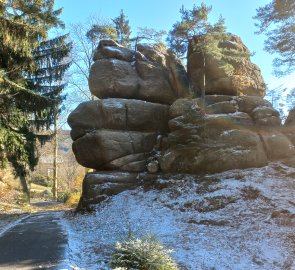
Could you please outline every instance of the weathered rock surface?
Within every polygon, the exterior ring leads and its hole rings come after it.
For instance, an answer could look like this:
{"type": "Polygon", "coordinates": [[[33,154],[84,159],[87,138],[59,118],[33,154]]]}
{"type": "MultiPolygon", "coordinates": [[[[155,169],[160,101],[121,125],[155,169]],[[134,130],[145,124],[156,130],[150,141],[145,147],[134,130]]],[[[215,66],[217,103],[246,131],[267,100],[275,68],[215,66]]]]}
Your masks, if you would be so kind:
{"type": "Polygon", "coordinates": [[[261,107],[267,107],[272,108],[272,106],[270,102],[260,97],[252,96],[244,96],[240,97],[236,97],[239,108],[239,111],[244,112],[249,114],[253,112],[253,110],[258,108],[261,107]]]}
{"type": "MultiPolygon", "coordinates": [[[[81,206],[99,202],[110,196],[139,185],[145,177],[151,179],[162,173],[185,173],[192,174],[221,172],[226,170],[265,166],[269,161],[293,157],[295,153],[294,145],[295,141],[295,113],[289,115],[285,125],[289,128],[282,127],[279,114],[270,103],[262,98],[265,94],[265,86],[259,69],[251,62],[249,57],[244,59],[242,63],[231,63],[235,70],[230,74],[226,74],[221,67],[221,63],[210,57],[206,57],[206,100],[188,98],[190,86],[187,74],[182,64],[169,50],[159,45],[138,45],[136,51],[124,47],[111,40],[102,40],[96,50],[89,80],[89,84],[92,94],[101,99],[82,103],[69,115],[68,122],[72,129],[73,149],[78,162],[84,166],[98,171],[85,176],[81,206]]],[[[201,55],[193,51],[191,44],[188,54],[188,74],[195,91],[201,88],[203,62],[201,55]]],[[[230,40],[220,42],[218,47],[250,53],[239,37],[233,35],[230,40]]],[[[199,37],[195,37],[192,42],[198,42],[199,37]]]]}
{"type": "Polygon", "coordinates": [[[189,84],[185,70],[180,61],[175,58],[176,57],[159,46],[148,46],[138,45],[138,50],[136,54],[133,50],[125,48],[113,42],[109,42],[101,41],[94,57],[95,62],[91,69],[89,79],[89,86],[92,94],[99,98],[127,98],[136,99],[166,104],[170,104],[178,98],[188,96],[189,92],[189,84]]]}
{"type": "Polygon", "coordinates": [[[267,156],[269,160],[277,160],[294,156],[295,152],[295,148],[291,141],[283,134],[277,131],[273,131],[269,132],[260,132],[260,135],[262,139],[266,153],[267,156]]]}
{"type": "Polygon", "coordinates": [[[283,132],[283,134],[287,136],[290,141],[291,141],[294,146],[295,144],[295,109],[291,109],[293,110],[290,110],[289,114],[284,124],[284,126],[281,131],[283,132]]]}
{"type": "MultiPolygon", "coordinates": [[[[126,165],[126,163],[116,163],[115,160],[131,155],[149,153],[153,148],[156,142],[156,134],[149,132],[122,131],[106,130],[101,129],[90,132],[73,142],[73,150],[79,164],[89,168],[100,169],[120,169],[120,166],[126,165]]],[[[133,158],[130,162],[134,162],[133,158]]]]}
{"type": "Polygon", "coordinates": [[[219,172],[232,169],[240,169],[252,167],[260,167],[267,164],[267,159],[265,153],[264,153],[262,144],[258,135],[249,131],[235,130],[231,130],[231,132],[223,134],[218,140],[203,144],[199,142],[194,143],[193,141],[189,144],[185,146],[179,146],[166,151],[161,160],[161,167],[164,172],[171,172],[193,173],[195,174],[207,172],[219,172]]]}
{"type": "Polygon", "coordinates": [[[96,100],[82,103],[68,116],[68,122],[71,128],[71,135],[73,140],[75,140],[94,130],[103,129],[126,130],[133,131],[156,132],[160,132],[164,133],[168,131],[168,116],[169,106],[161,104],[148,102],[139,100],[127,99],[111,99],[96,100]]]}
{"type": "Polygon", "coordinates": [[[169,123],[169,127],[171,131],[164,140],[165,149],[162,153],[160,164],[161,168],[164,172],[191,173],[218,172],[233,169],[240,169],[252,167],[258,167],[266,165],[269,160],[276,160],[289,157],[294,154],[294,147],[290,140],[282,133],[273,129],[274,128],[279,129],[280,123],[279,113],[271,107],[271,104],[259,97],[241,97],[218,95],[213,96],[206,96],[205,102],[206,106],[202,108],[200,99],[180,99],[174,102],[170,107],[169,113],[170,117],[169,123]]]}
{"type": "Polygon", "coordinates": [[[165,134],[169,131],[168,122],[168,116],[169,104],[173,103],[178,97],[185,97],[189,95],[189,82],[185,69],[179,60],[162,46],[158,45],[149,46],[145,45],[138,45],[136,51],[124,47],[111,40],[102,40],[99,45],[94,55],[94,63],[90,71],[89,86],[92,94],[101,99],[80,104],[69,116],[68,122],[72,129],[71,134],[73,141],[73,149],[79,163],[86,167],[95,169],[131,171],[130,172],[147,170],[148,159],[151,151],[155,148],[159,150],[160,144],[157,139],[158,135],[165,134]]]}
{"type": "Polygon", "coordinates": [[[273,108],[269,107],[257,107],[252,111],[251,115],[256,125],[261,126],[265,126],[276,127],[280,126],[281,122],[279,114],[280,113],[273,108]]]}
{"type": "Polygon", "coordinates": [[[285,126],[291,126],[295,127],[295,108],[291,109],[293,110],[290,110],[289,114],[285,122],[285,126]]]}
{"type": "Polygon", "coordinates": [[[131,189],[139,185],[138,177],[138,173],[118,172],[110,172],[102,171],[100,172],[90,173],[86,175],[83,181],[83,193],[79,203],[79,208],[84,209],[89,207],[89,205],[98,203],[106,199],[108,196],[115,195],[127,189],[131,189]]]}
{"type": "Polygon", "coordinates": [[[134,61],[135,56],[135,52],[129,49],[124,47],[112,40],[101,40],[94,54],[93,60],[96,61],[102,59],[108,58],[112,58],[125,61],[130,62],[134,61]]]}
{"type": "MultiPolygon", "coordinates": [[[[213,94],[245,96],[255,96],[264,97],[265,95],[266,87],[259,68],[250,61],[250,57],[245,57],[241,63],[234,62],[230,63],[233,66],[234,70],[231,74],[227,74],[223,71],[222,66],[224,63],[209,56],[206,56],[206,94],[212,95],[213,94]]],[[[202,87],[203,77],[203,58],[202,54],[194,51],[193,44],[196,44],[205,38],[202,36],[195,36],[191,41],[188,53],[188,74],[193,86],[194,90],[199,93],[202,87]]],[[[248,48],[244,45],[242,41],[238,36],[232,35],[228,41],[220,41],[218,45],[221,48],[226,48],[227,50],[231,50],[249,54],[250,55],[248,48]]]]}
{"type": "Polygon", "coordinates": [[[88,173],[85,177],[83,181],[83,192],[78,206],[78,210],[91,210],[93,204],[96,204],[107,199],[110,196],[115,195],[123,191],[133,189],[141,185],[146,185],[146,183],[153,183],[158,176],[154,174],[140,173],[121,172],[115,171],[97,171],[92,173],[88,173]]]}

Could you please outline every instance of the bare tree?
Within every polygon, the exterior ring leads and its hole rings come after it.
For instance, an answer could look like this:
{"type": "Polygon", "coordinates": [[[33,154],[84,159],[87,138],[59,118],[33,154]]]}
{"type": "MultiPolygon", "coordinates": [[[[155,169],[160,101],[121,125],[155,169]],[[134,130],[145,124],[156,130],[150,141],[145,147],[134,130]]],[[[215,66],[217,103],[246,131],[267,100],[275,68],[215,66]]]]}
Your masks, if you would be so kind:
{"type": "Polygon", "coordinates": [[[69,84],[69,92],[68,96],[67,103],[79,103],[82,101],[90,100],[93,99],[88,86],[88,82],[91,65],[92,65],[94,52],[97,45],[96,40],[91,40],[86,37],[86,34],[89,29],[90,25],[86,24],[77,23],[71,25],[70,30],[71,38],[73,43],[72,58],[73,64],[68,78],[69,84]]]}

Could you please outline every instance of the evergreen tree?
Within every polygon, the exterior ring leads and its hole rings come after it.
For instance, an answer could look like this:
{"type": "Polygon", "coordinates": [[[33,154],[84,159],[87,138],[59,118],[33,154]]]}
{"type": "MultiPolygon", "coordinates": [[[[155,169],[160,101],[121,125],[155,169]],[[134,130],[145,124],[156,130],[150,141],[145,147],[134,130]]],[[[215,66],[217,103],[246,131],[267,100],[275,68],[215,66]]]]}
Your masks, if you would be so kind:
{"type": "Polygon", "coordinates": [[[181,58],[185,57],[188,48],[189,40],[195,36],[200,35],[207,34],[208,29],[208,25],[207,20],[208,20],[208,16],[213,7],[210,6],[206,6],[203,2],[200,7],[194,5],[192,10],[186,10],[183,5],[180,10],[181,16],[181,21],[174,24],[172,30],[168,33],[168,37],[167,39],[169,47],[174,51],[177,56],[181,58]]]}
{"type": "Polygon", "coordinates": [[[102,23],[104,24],[96,24],[92,25],[91,29],[87,31],[86,36],[89,40],[98,44],[100,40],[105,39],[110,39],[117,40],[118,38],[117,31],[115,27],[111,24],[107,23],[102,23]]]}
{"type": "Polygon", "coordinates": [[[125,47],[130,47],[130,41],[131,29],[129,24],[129,20],[127,20],[123,10],[121,10],[120,15],[114,19],[112,20],[115,25],[115,28],[117,32],[117,38],[118,43],[119,43],[125,47]]]}
{"type": "MultiPolygon", "coordinates": [[[[53,10],[54,0],[34,0],[30,1],[22,0],[7,0],[0,2],[0,110],[0,143],[1,159],[2,165],[7,161],[11,162],[15,169],[17,174],[23,179],[28,167],[32,169],[36,165],[37,159],[35,148],[37,138],[44,139],[44,135],[38,135],[35,133],[36,129],[40,128],[39,121],[44,112],[50,110],[55,103],[55,96],[46,94],[39,88],[32,87],[32,82],[29,77],[38,69],[38,64],[34,56],[34,52],[42,41],[46,39],[49,29],[62,25],[58,17],[62,10],[53,10]]],[[[46,126],[50,125],[50,117],[46,117],[48,121],[43,122],[46,126]]],[[[25,180],[23,182],[24,190],[27,191],[25,180]]]]}
{"type": "Polygon", "coordinates": [[[58,135],[57,130],[59,111],[59,107],[63,99],[62,92],[66,86],[63,80],[65,73],[69,68],[71,63],[69,57],[72,46],[72,44],[67,42],[68,35],[63,35],[52,39],[41,42],[37,48],[33,53],[36,64],[37,62],[38,68],[31,75],[28,79],[31,88],[36,90],[40,93],[50,98],[53,102],[52,106],[41,112],[34,113],[35,126],[38,131],[42,127],[49,129],[51,124],[53,124],[54,131],[53,132],[53,143],[54,147],[53,158],[53,194],[55,199],[57,199],[57,161],[58,135]]]}
{"type": "Polygon", "coordinates": [[[70,65],[70,58],[69,58],[72,45],[71,43],[67,42],[68,35],[63,35],[52,39],[40,42],[40,45],[33,51],[33,55],[37,68],[29,74],[27,79],[29,88],[52,100],[52,105],[43,111],[38,111],[34,112],[34,118],[35,126],[38,131],[41,128],[49,129],[54,122],[54,114],[55,108],[61,104],[63,98],[62,93],[66,85],[63,81],[64,76],[70,65]]]}
{"type": "Polygon", "coordinates": [[[271,2],[263,7],[257,9],[257,14],[254,18],[259,21],[256,25],[259,29],[257,33],[259,34],[263,33],[267,35],[267,39],[265,42],[265,50],[272,54],[276,53],[281,56],[276,58],[273,63],[276,70],[277,75],[287,74],[295,70],[295,0],[272,0],[271,2]]]}
{"type": "Polygon", "coordinates": [[[182,20],[173,25],[173,29],[169,32],[168,41],[171,49],[180,57],[185,55],[188,49],[188,44],[190,43],[192,51],[200,54],[203,64],[201,96],[203,101],[203,106],[205,106],[206,80],[206,63],[208,58],[213,59],[219,63],[219,67],[228,75],[232,75],[234,70],[233,64],[241,61],[246,57],[250,55],[246,52],[241,52],[234,50],[219,47],[219,42],[229,39],[230,34],[227,34],[224,19],[222,15],[216,24],[212,25],[208,22],[208,15],[213,8],[206,6],[203,2],[200,7],[194,6],[192,10],[186,10],[183,6],[180,10],[182,20]],[[196,37],[198,37],[198,43],[194,42],[196,37]]]}

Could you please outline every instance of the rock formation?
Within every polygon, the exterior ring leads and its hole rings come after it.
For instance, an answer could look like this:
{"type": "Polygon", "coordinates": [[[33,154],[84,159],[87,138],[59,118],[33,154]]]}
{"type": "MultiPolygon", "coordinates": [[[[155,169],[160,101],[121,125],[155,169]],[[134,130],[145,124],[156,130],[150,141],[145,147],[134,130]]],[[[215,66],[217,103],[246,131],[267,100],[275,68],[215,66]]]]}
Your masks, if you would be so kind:
{"type": "Polygon", "coordinates": [[[164,172],[187,173],[192,173],[219,172],[231,169],[240,169],[252,167],[258,167],[266,165],[269,160],[276,160],[289,157],[295,154],[295,148],[289,138],[280,131],[280,120],[278,112],[274,110],[269,102],[258,97],[250,97],[244,96],[240,97],[232,96],[213,95],[211,96],[206,96],[206,105],[205,110],[200,107],[202,103],[200,99],[180,99],[173,103],[170,108],[169,127],[171,131],[163,143],[166,149],[163,152],[161,159],[161,168],[164,172]]]}
{"type": "Polygon", "coordinates": [[[68,122],[72,129],[71,134],[74,141],[73,149],[79,163],[86,167],[96,169],[132,171],[136,172],[145,171],[147,164],[148,156],[156,144],[158,135],[168,133],[168,115],[169,105],[179,97],[188,96],[188,81],[184,68],[176,58],[159,46],[138,46],[137,52],[123,47],[113,41],[101,41],[99,46],[94,56],[95,61],[90,72],[89,84],[92,94],[101,99],[82,103],[70,114],[68,122]]]}
{"type": "MultiPolygon", "coordinates": [[[[168,133],[168,117],[169,105],[179,98],[189,96],[189,85],[186,72],[180,61],[171,53],[159,45],[151,46],[138,45],[136,52],[121,46],[115,42],[110,41],[101,41],[94,55],[94,63],[91,69],[89,81],[90,89],[93,95],[101,99],[82,103],[69,115],[68,122],[72,129],[71,134],[73,141],[73,148],[77,161],[83,166],[97,170],[109,171],[116,170],[127,172],[129,180],[124,184],[133,182],[137,179],[137,172],[147,171],[147,166],[154,172],[158,171],[158,164],[152,160],[154,156],[154,151],[160,150],[161,136],[168,133]]],[[[97,176],[85,177],[85,186],[89,180],[92,184],[95,177],[99,179],[104,178],[106,183],[108,178],[105,173],[95,175],[97,176]]],[[[116,177],[112,176],[111,185],[122,185],[122,181],[115,182],[116,177]]]]}
{"type": "MultiPolygon", "coordinates": [[[[69,116],[68,122],[72,129],[73,150],[79,163],[84,166],[96,170],[84,178],[81,207],[104,200],[108,196],[136,186],[150,180],[158,173],[187,173],[194,174],[219,172],[231,169],[239,169],[264,166],[270,161],[291,157],[295,152],[294,112],[285,123],[290,128],[282,127],[279,114],[268,101],[264,100],[265,86],[259,68],[251,63],[249,58],[245,59],[242,64],[236,65],[233,75],[224,76],[218,62],[208,61],[206,96],[204,101],[199,98],[191,99],[189,90],[190,88],[189,79],[195,90],[200,89],[200,55],[194,52],[191,47],[188,54],[188,75],[179,60],[170,52],[158,45],[150,46],[138,45],[136,51],[125,48],[113,41],[100,41],[94,56],[94,62],[90,73],[89,84],[92,94],[100,99],[81,103],[69,116]]],[[[232,50],[249,51],[238,37],[232,35],[231,40],[219,43],[219,46],[229,46],[232,50]]],[[[199,40],[196,36],[194,43],[199,40]]]]}
{"type": "MultiPolygon", "coordinates": [[[[222,63],[211,57],[207,56],[206,59],[206,94],[209,95],[215,94],[220,95],[240,95],[264,97],[266,89],[260,70],[257,65],[250,62],[250,57],[245,57],[241,63],[233,62],[229,63],[234,67],[233,75],[228,76],[221,67],[222,63]]],[[[201,89],[201,85],[203,81],[203,58],[202,54],[194,51],[193,46],[194,43],[198,43],[205,36],[195,36],[190,42],[187,61],[188,61],[188,74],[191,80],[193,87],[197,93],[201,89]]],[[[235,35],[231,35],[229,40],[219,42],[218,47],[245,53],[250,55],[250,52],[239,37],[235,35]]]]}
{"type": "Polygon", "coordinates": [[[283,132],[294,145],[295,145],[295,108],[291,109],[293,110],[290,110],[289,114],[285,122],[283,130],[282,130],[283,132]]]}

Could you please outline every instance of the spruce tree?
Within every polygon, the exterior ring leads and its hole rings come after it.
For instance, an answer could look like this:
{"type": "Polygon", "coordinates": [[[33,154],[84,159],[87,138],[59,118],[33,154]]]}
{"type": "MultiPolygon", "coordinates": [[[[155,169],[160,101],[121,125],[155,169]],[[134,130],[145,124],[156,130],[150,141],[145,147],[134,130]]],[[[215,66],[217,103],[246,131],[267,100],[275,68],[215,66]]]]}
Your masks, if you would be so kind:
{"type": "MultiPolygon", "coordinates": [[[[33,53],[35,61],[39,67],[33,72],[28,79],[31,88],[39,92],[53,100],[53,104],[41,113],[35,114],[34,113],[35,127],[38,131],[42,127],[48,130],[52,124],[53,126],[53,168],[53,193],[55,200],[57,197],[57,165],[58,131],[58,118],[60,109],[60,105],[63,99],[62,92],[66,86],[64,79],[65,73],[69,68],[71,63],[70,60],[70,52],[72,47],[71,43],[67,42],[68,35],[63,35],[52,39],[41,42],[39,46],[35,49],[33,53]]],[[[49,140],[49,135],[45,137],[49,140]]]]}
{"type": "Polygon", "coordinates": [[[35,130],[40,128],[40,119],[46,119],[43,124],[49,126],[51,117],[47,117],[43,118],[42,115],[56,104],[56,96],[46,93],[40,88],[36,87],[32,87],[32,82],[30,76],[39,68],[34,53],[40,43],[46,39],[49,29],[63,25],[58,17],[62,10],[53,10],[54,0],[35,0],[31,1],[21,0],[0,1],[0,113],[0,147],[1,155],[0,159],[3,166],[7,162],[11,162],[16,172],[22,178],[24,190],[27,191],[27,187],[24,178],[28,168],[33,169],[37,161],[36,150],[36,139],[45,139],[46,136],[36,134],[35,130]]]}
{"type": "Polygon", "coordinates": [[[123,11],[124,10],[121,10],[120,15],[114,19],[112,20],[115,26],[115,28],[117,32],[117,42],[125,47],[130,47],[130,41],[131,29],[129,24],[129,20],[127,20],[127,19],[123,11]]]}
{"type": "Polygon", "coordinates": [[[33,55],[37,68],[31,72],[27,78],[29,88],[52,100],[52,105],[43,111],[38,111],[34,112],[34,117],[35,127],[38,131],[41,128],[49,129],[54,121],[54,113],[55,107],[58,107],[61,103],[63,98],[62,93],[66,85],[63,81],[64,76],[70,65],[70,53],[72,45],[71,43],[67,42],[68,35],[63,35],[55,38],[40,42],[40,45],[33,51],[33,55]]]}

